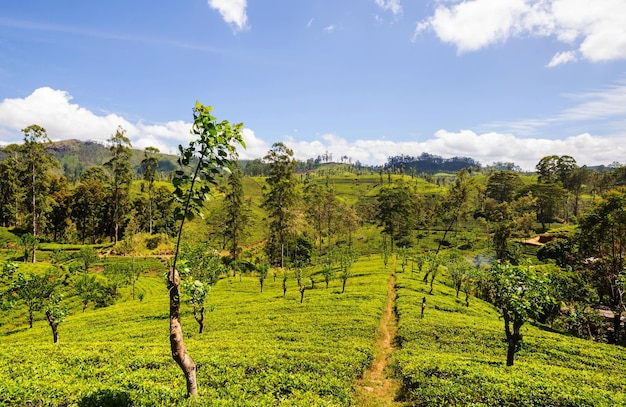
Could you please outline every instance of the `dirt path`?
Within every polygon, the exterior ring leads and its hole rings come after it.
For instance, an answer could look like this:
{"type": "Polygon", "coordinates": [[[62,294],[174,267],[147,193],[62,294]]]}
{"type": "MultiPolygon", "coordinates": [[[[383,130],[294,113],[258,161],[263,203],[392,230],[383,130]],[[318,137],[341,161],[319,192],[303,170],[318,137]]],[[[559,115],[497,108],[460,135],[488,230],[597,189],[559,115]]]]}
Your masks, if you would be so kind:
{"type": "Polygon", "coordinates": [[[387,375],[387,368],[390,356],[393,351],[393,342],[397,329],[397,322],[394,313],[394,305],[396,296],[395,285],[395,261],[388,285],[388,295],[384,311],[377,334],[377,338],[375,346],[375,356],[373,362],[360,381],[357,394],[357,405],[364,407],[386,407],[401,406],[402,404],[394,401],[396,395],[399,388],[399,383],[395,380],[387,375]]]}

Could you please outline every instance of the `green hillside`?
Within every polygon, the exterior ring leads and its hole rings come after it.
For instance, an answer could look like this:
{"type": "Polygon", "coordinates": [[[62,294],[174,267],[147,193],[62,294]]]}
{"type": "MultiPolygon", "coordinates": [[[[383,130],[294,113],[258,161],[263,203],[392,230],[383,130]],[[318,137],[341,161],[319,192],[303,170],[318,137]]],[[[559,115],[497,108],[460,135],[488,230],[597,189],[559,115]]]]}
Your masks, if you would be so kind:
{"type": "MultiPolygon", "coordinates": [[[[352,406],[375,407],[424,406],[626,406],[626,364],[621,341],[611,345],[606,322],[589,306],[609,303],[592,270],[585,269],[571,242],[585,213],[599,200],[599,190],[585,187],[576,196],[578,215],[573,215],[573,199],[550,200],[550,194],[565,191],[560,185],[550,184],[542,205],[531,199],[543,191],[536,175],[520,174],[515,194],[501,184],[490,184],[492,172],[423,175],[371,171],[344,164],[323,164],[310,171],[295,173],[300,200],[293,210],[293,229],[307,250],[305,260],[288,260],[285,269],[271,268],[261,291],[259,272],[270,260],[265,250],[269,232],[267,208],[262,204],[269,185],[265,177],[243,177],[242,184],[249,216],[239,243],[241,266],[233,277],[224,232],[226,183],[220,178],[200,215],[185,224],[182,242],[192,248],[202,243],[203,254],[215,256],[223,272],[209,292],[204,332],[200,334],[187,296],[182,297],[184,341],[198,368],[199,399],[188,399],[182,371],[172,359],[169,341],[169,301],[165,278],[175,244],[172,212],[163,208],[161,215],[170,226],[150,235],[145,226],[147,184],[135,179],[130,186],[123,234],[116,245],[109,232],[99,231],[93,245],[81,245],[78,232],[82,219],[57,212],[66,237],[55,240],[51,231],[36,243],[37,263],[29,263],[26,227],[0,227],[0,338],[5,345],[0,350],[0,406],[352,406]],[[517,264],[529,264],[553,278],[543,314],[527,317],[513,366],[506,366],[507,344],[501,310],[492,305],[494,287],[486,276],[498,253],[517,264]],[[61,303],[68,308],[68,316],[59,326],[60,343],[54,344],[43,305],[33,301],[33,328],[29,328],[28,300],[21,297],[20,275],[33,279],[49,277],[63,296],[61,303]],[[330,203],[326,223],[315,225],[315,190],[330,203]],[[467,269],[457,299],[453,270],[459,259],[467,269]],[[497,201],[487,195],[509,192],[509,200],[497,201]],[[348,269],[344,294],[340,277],[344,266],[348,269]],[[350,210],[358,215],[352,224],[346,220],[350,210]],[[352,252],[359,260],[345,266],[352,252]],[[393,203],[384,213],[384,198],[393,203]],[[325,276],[330,276],[329,288],[325,288],[325,276]],[[135,282],[131,273],[141,271],[135,282]]],[[[55,190],[56,208],[80,209],[80,183],[55,190]]],[[[159,205],[171,204],[172,185],[161,176],[154,185],[160,192],[159,205]]],[[[98,220],[112,217],[103,193],[102,211],[92,217],[98,220]]],[[[23,207],[14,218],[25,217],[23,207]]],[[[105,158],[94,153],[94,163],[105,158]]]]}
{"type": "MultiPolygon", "coordinates": [[[[212,289],[209,303],[215,308],[209,314],[205,333],[197,335],[197,326],[189,310],[183,317],[187,346],[199,365],[200,398],[196,403],[186,399],[180,371],[170,357],[167,333],[167,295],[162,278],[157,271],[139,278],[136,289],[146,295],[142,301],[130,299],[129,287],[123,290],[121,302],[103,309],[88,308],[83,314],[76,309],[60,327],[60,343],[53,345],[46,321],[38,320],[32,329],[26,329],[24,316],[11,313],[15,323],[2,319],[3,346],[0,352],[0,405],[53,405],[76,406],[116,405],[299,406],[358,406],[359,380],[374,357],[374,343],[393,267],[384,268],[381,257],[375,256],[357,261],[345,293],[340,295],[340,282],[336,280],[325,290],[313,268],[306,273],[318,281],[314,289],[306,289],[303,304],[294,277],[289,275],[287,295],[283,297],[281,278],[268,277],[263,294],[255,277],[224,278],[212,289]]],[[[620,349],[554,333],[543,327],[524,327],[524,344],[515,367],[505,368],[502,323],[493,306],[473,298],[468,308],[446,284],[435,283],[433,296],[417,273],[397,271],[396,302],[398,332],[391,367],[402,388],[394,405],[559,406],[612,406],[625,404],[624,356],[620,349]],[[428,297],[424,318],[420,318],[422,296],[428,297]]]]}

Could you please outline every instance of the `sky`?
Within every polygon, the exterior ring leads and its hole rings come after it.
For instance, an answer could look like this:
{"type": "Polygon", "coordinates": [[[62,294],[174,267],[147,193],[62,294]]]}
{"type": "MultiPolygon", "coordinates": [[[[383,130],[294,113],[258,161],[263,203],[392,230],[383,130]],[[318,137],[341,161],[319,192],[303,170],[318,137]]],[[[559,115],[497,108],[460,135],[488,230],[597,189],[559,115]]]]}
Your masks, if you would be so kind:
{"type": "Polygon", "coordinates": [[[212,106],[217,119],[243,124],[247,150],[239,149],[241,159],[263,158],[274,142],[284,142],[302,161],[329,152],[336,161],[343,157],[369,165],[384,164],[389,156],[433,154],[445,157],[472,157],[484,165],[510,161],[529,171],[546,155],[571,155],[579,165],[626,163],[626,0],[190,0],[78,1],[20,0],[0,3],[0,145],[23,140],[22,129],[34,123],[44,127],[51,140],[76,139],[106,142],[121,125],[135,148],[155,147],[166,153],[176,153],[178,144],[188,145],[195,101],[212,106]]]}

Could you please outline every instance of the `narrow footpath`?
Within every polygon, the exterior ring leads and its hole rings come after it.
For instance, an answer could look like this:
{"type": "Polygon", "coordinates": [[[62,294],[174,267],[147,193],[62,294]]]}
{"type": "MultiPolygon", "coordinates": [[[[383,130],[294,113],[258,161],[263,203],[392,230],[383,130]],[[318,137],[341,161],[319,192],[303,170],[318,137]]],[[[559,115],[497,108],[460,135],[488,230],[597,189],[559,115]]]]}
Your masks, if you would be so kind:
{"type": "Polygon", "coordinates": [[[396,295],[395,286],[396,279],[395,272],[396,266],[394,261],[390,278],[388,285],[388,293],[385,307],[378,330],[375,348],[375,356],[373,362],[359,382],[357,394],[356,405],[363,407],[397,407],[403,404],[394,401],[400,385],[396,380],[388,376],[387,368],[390,357],[394,349],[393,344],[397,329],[397,322],[394,312],[394,308],[396,295]]]}

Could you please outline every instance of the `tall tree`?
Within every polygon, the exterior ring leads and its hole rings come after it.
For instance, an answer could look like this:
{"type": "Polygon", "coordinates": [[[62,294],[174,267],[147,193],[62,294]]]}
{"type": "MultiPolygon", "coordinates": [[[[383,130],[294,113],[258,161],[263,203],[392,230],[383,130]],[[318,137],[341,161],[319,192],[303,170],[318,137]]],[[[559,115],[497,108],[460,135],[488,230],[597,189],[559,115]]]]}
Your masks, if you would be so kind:
{"type": "Polygon", "coordinates": [[[529,187],[532,194],[536,199],[536,208],[537,220],[541,223],[544,230],[546,229],[546,224],[554,221],[561,214],[565,204],[565,200],[568,192],[558,183],[537,183],[529,187]]]}
{"type": "Polygon", "coordinates": [[[231,258],[233,273],[233,277],[238,272],[238,261],[240,250],[241,240],[247,226],[251,218],[249,206],[244,197],[244,193],[242,180],[243,174],[236,159],[232,160],[233,169],[228,177],[226,187],[226,191],[223,203],[225,215],[223,233],[231,258]]]}
{"type": "MultiPolygon", "coordinates": [[[[50,142],[46,131],[43,127],[36,125],[32,125],[23,129],[24,137],[24,142],[21,147],[22,156],[23,184],[27,191],[27,201],[31,218],[32,232],[33,236],[38,237],[40,227],[44,220],[45,216],[44,214],[45,202],[49,180],[48,172],[56,163],[52,155],[46,148],[45,144],[50,142]]],[[[33,263],[36,258],[33,254],[33,263]]]]}
{"type": "Polygon", "coordinates": [[[154,183],[156,179],[156,171],[158,167],[159,160],[158,159],[159,150],[154,147],[147,147],[144,151],[144,158],[141,162],[141,167],[143,171],[143,180],[147,183],[148,197],[148,206],[149,228],[149,233],[153,234],[153,197],[154,183]]]}
{"type": "Polygon", "coordinates": [[[128,198],[130,184],[132,180],[132,168],[130,163],[130,159],[132,155],[131,144],[129,138],[125,136],[126,131],[122,127],[118,127],[117,132],[107,140],[110,144],[111,157],[104,165],[111,173],[112,178],[111,182],[113,206],[114,238],[115,243],[119,242],[120,232],[120,227],[124,203],[128,198]]]}
{"type": "Polygon", "coordinates": [[[63,241],[67,241],[68,234],[73,231],[70,213],[73,194],[70,190],[65,177],[52,176],[52,181],[50,185],[49,192],[50,211],[48,215],[48,222],[44,230],[47,235],[52,237],[55,242],[63,241]]]}
{"type": "Polygon", "coordinates": [[[539,181],[543,183],[552,183],[558,181],[557,170],[559,157],[556,155],[551,155],[542,157],[535,167],[536,170],[539,176],[539,181]]]}
{"type": "Polygon", "coordinates": [[[285,246],[289,237],[293,237],[293,229],[297,216],[295,209],[300,195],[297,182],[294,176],[295,162],[292,151],[284,143],[275,143],[264,158],[265,162],[269,163],[269,175],[266,180],[269,188],[264,195],[263,207],[267,210],[269,221],[269,233],[266,251],[271,264],[277,264],[284,268],[285,246]]]}
{"type": "Polygon", "coordinates": [[[96,242],[101,233],[104,232],[104,215],[106,199],[105,185],[109,182],[102,168],[98,167],[104,176],[104,181],[96,176],[92,177],[88,176],[91,172],[88,170],[84,172],[81,178],[81,183],[75,188],[72,196],[71,215],[77,227],[77,231],[83,244],[88,236],[92,244],[96,242]]]}
{"type": "Polygon", "coordinates": [[[392,251],[395,246],[406,247],[412,245],[412,238],[411,233],[416,223],[415,213],[417,204],[416,195],[411,186],[404,182],[400,181],[392,185],[381,186],[377,196],[378,207],[375,216],[379,226],[382,227],[382,233],[390,237],[392,251]]]}
{"type": "Polygon", "coordinates": [[[591,178],[592,171],[585,166],[582,167],[578,167],[569,172],[566,179],[565,178],[564,186],[573,196],[574,200],[573,205],[573,215],[579,217],[580,201],[581,196],[586,188],[587,183],[591,178]]]}
{"type": "Polygon", "coordinates": [[[487,183],[486,195],[500,203],[503,202],[511,202],[514,198],[516,193],[521,187],[523,183],[519,174],[512,171],[498,171],[489,176],[487,183]]]}
{"type": "Polygon", "coordinates": [[[20,181],[20,156],[19,152],[20,148],[17,144],[12,144],[3,148],[6,158],[0,162],[0,224],[6,227],[13,225],[17,225],[19,218],[19,209],[24,196],[20,181]]]}
{"type": "Polygon", "coordinates": [[[183,228],[186,219],[191,219],[201,211],[205,198],[216,181],[217,174],[224,168],[231,168],[231,164],[227,157],[235,151],[235,143],[243,145],[242,130],[243,124],[230,125],[227,121],[218,122],[216,118],[211,115],[212,108],[196,102],[193,114],[194,119],[191,132],[197,139],[190,142],[187,148],[179,147],[180,156],[178,160],[181,169],[177,171],[173,183],[175,188],[174,195],[182,205],[178,218],[180,222],[177,235],[177,241],[171,268],[168,275],[168,286],[170,298],[170,343],[172,356],[183,372],[186,381],[187,391],[190,396],[197,396],[196,364],[188,353],[184,341],[180,313],[180,274],[177,268],[177,263],[183,228]],[[190,173],[186,171],[192,164],[196,166],[190,173]],[[204,177],[204,182],[200,183],[200,177],[204,177]]]}
{"type": "Polygon", "coordinates": [[[614,313],[614,334],[613,342],[617,343],[620,339],[621,325],[621,316],[626,307],[626,300],[624,296],[626,292],[626,240],[626,188],[608,192],[600,202],[599,200],[581,220],[579,227],[578,241],[582,254],[587,259],[586,264],[594,276],[593,281],[603,303],[611,307],[614,313]]]}

